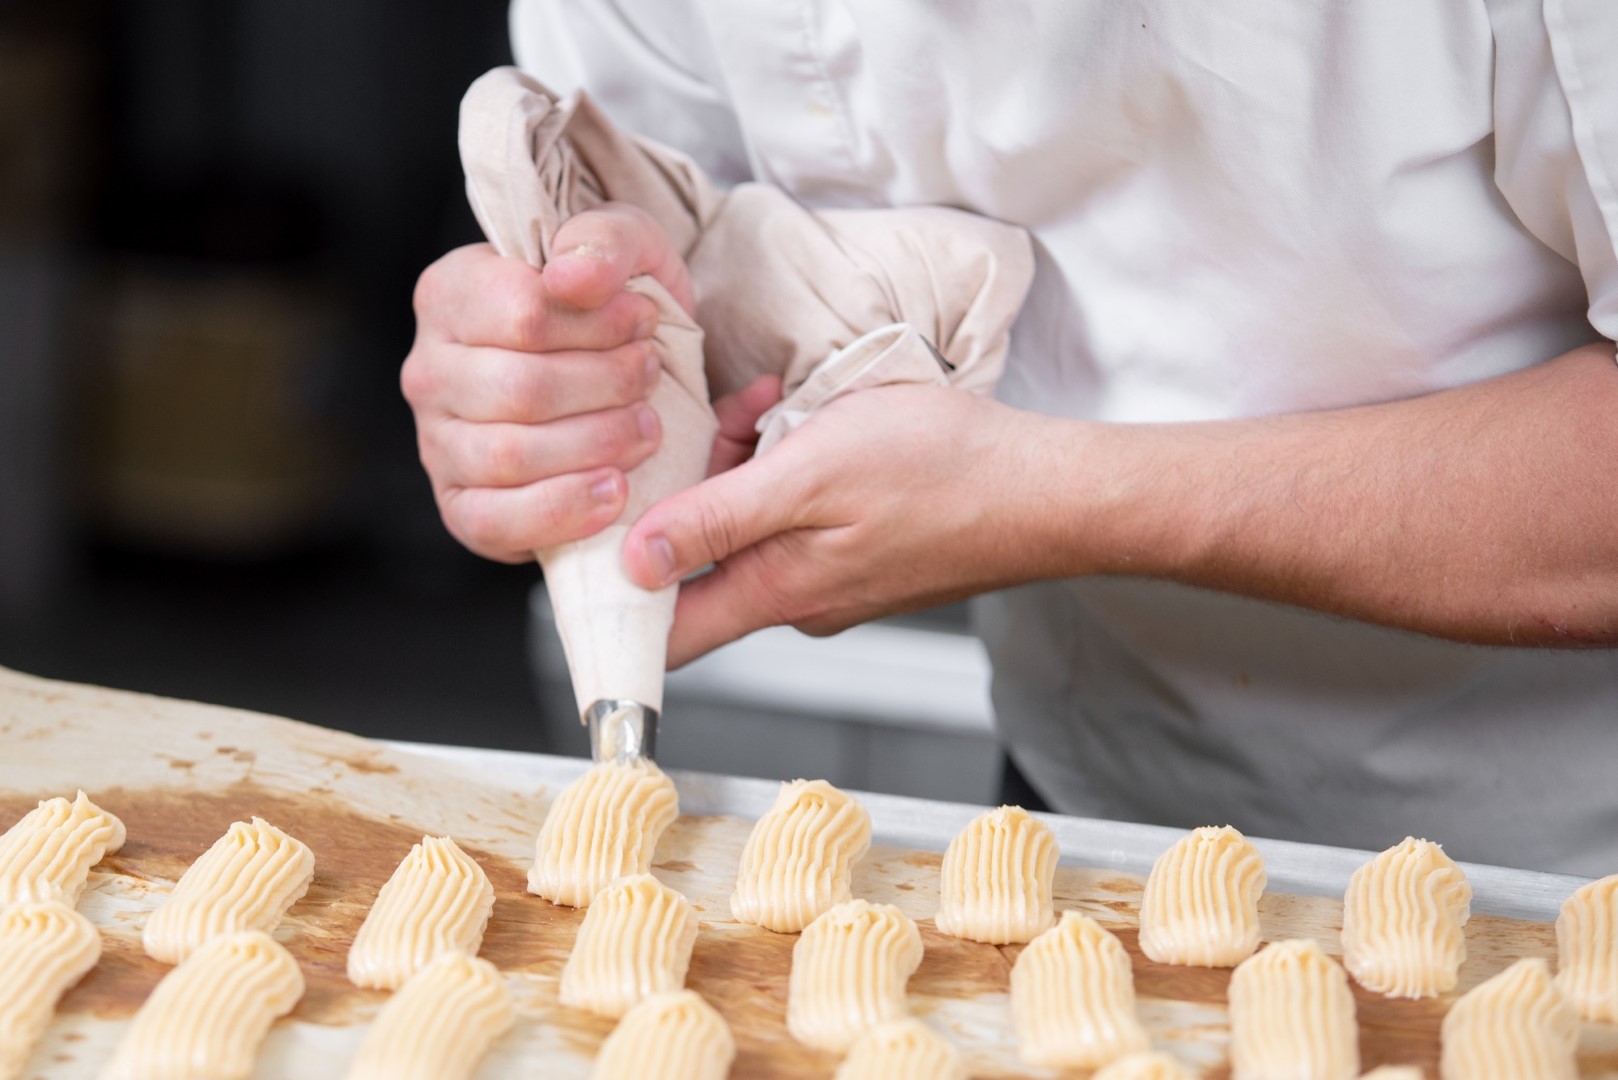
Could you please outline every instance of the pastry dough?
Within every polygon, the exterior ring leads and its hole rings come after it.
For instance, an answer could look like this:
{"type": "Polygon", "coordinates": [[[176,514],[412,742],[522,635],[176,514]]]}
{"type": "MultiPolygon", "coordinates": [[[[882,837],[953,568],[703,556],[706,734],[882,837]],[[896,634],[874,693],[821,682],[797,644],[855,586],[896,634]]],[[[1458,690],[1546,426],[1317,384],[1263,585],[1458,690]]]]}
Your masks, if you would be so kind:
{"type": "Polygon", "coordinates": [[[868,1030],[856,1040],[835,1075],[834,1080],[968,1080],[968,1073],[959,1053],[951,1043],[918,1019],[909,1018],[878,1025],[868,1030]]]}
{"type": "Polygon", "coordinates": [[[1618,874],[1586,884],[1573,893],[1562,907],[1556,925],[1559,954],[1557,982],[1559,988],[1583,1019],[1618,1024],[1618,874]]]}
{"type": "Polygon", "coordinates": [[[444,952],[414,974],[384,1006],[366,1034],[358,1054],[347,1074],[347,1080],[466,1080],[472,1076],[493,1043],[514,1024],[515,1014],[509,991],[495,965],[464,952],[444,952]]]}
{"type": "Polygon", "coordinates": [[[774,805],[755,825],[743,850],[736,888],[729,905],[736,919],[781,932],[798,932],[831,906],[849,899],[852,867],[870,847],[871,827],[869,815],[855,799],[823,780],[783,782],[774,805]]]}
{"type": "Polygon", "coordinates": [[[863,1031],[879,1023],[904,1018],[908,1013],[905,996],[906,983],[921,962],[923,947],[918,927],[896,907],[855,899],[835,905],[805,928],[793,949],[788,992],[787,1025],[791,1036],[805,1045],[844,1053],[863,1031]]]}
{"type": "Polygon", "coordinates": [[[1419,1066],[1399,1065],[1388,1065],[1379,1067],[1362,1075],[1361,1080],[1425,1080],[1423,1071],[1419,1066]]]}
{"type": "Polygon", "coordinates": [[[1471,889],[1461,869],[1433,842],[1407,837],[1403,842],[1375,856],[1352,875],[1344,899],[1342,938],[1344,967],[1362,986],[1390,997],[1419,999],[1444,993],[1454,988],[1467,951],[1463,928],[1470,916],[1471,889]]]}
{"type": "Polygon", "coordinates": [[[736,1055],[735,1041],[725,1020],[693,990],[680,990],[649,996],[631,1008],[603,1042],[590,1074],[591,1080],[725,1080],[736,1055]]]}
{"type": "Polygon", "coordinates": [[[483,869],[449,837],[425,837],[412,848],[382,888],[355,937],[347,958],[348,979],[359,986],[395,990],[437,957],[453,950],[476,956],[494,905],[494,891],[483,869]]]}
{"type": "Polygon", "coordinates": [[[43,800],[0,837],[0,908],[26,901],[56,901],[74,907],[86,885],[89,869],[107,854],[120,850],[126,838],[125,826],[118,818],[96,806],[81,790],[73,801],[60,797],[43,800]]]}
{"type": "Polygon", "coordinates": [[[0,912],[0,1080],[16,1080],[22,1076],[31,1050],[47,1030],[60,997],[94,966],[101,953],[101,939],[91,922],[61,902],[24,902],[0,912]]]}
{"type": "Polygon", "coordinates": [[[1135,1015],[1135,996],[1129,956],[1119,940],[1092,919],[1076,911],[1066,911],[1057,924],[1030,943],[1015,960],[1010,977],[1011,1001],[1021,1059],[1031,1065],[1093,1068],[1127,1054],[1149,1049],[1149,1038],[1135,1015]]]}
{"type": "Polygon", "coordinates": [[[1236,967],[1229,988],[1232,1066],[1234,1080],[1352,1080],[1359,1072],[1358,1034],[1354,1000],[1344,970],[1311,939],[1291,939],[1273,943],[1236,967]]]}
{"type": "Polygon", "coordinates": [[[141,1006],[111,1062],[102,1074],[102,1080],[240,1080],[250,1076],[259,1048],[274,1020],[290,1011],[304,992],[304,980],[293,957],[264,931],[250,930],[225,934],[208,940],[159,982],[145,1003],[141,1006]]]}
{"type": "Polygon", "coordinates": [[[273,930],[287,910],[306,893],[313,876],[314,856],[306,845],[256,816],[249,822],[237,822],[185,871],[167,900],[147,919],[142,936],[144,950],[154,958],[169,964],[179,963],[205,941],[220,934],[242,930],[273,930]]]}
{"type": "Polygon", "coordinates": [[[1144,1051],[1130,1054],[1116,1060],[1094,1073],[1090,1080],[1195,1080],[1195,1076],[1175,1058],[1163,1052],[1144,1051]]]}
{"type": "Polygon", "coordinates": [[[672,781],[651,761],[642,759],[629,764],[605,762],[593,766],[560,794],[546,817],[536,842],[536,861],[528,876],[528,890],[563,906],[587,907],[598,891],[620,877],[647,872],[657,841],[678,815],[678,797],[672,781]]]}
{"type": "Polygon", "coordinates": [[[683,988],[698,928],[698,918],[686,898],[647,873],[621,879],[598,893],[586,914],[560,979],[560,1003],[612,1018],[620,1018],[634,1003],[651,994],[683,988]]]}
{"type": "Polygon", "coordinates": [[[1525,957],[1463,995],[1444,1018],[1442,1025],[1441,1077],[1446,1080],[1577,1080],[1576,1050],[1580,1033],[1577,1012],[1555,985],[1546,960],[1525,957]]]}
{"type": "Polygon", "coordinates": [[[941,867],[941,906],[935,920],[938,931],[952,936],[994,944],[1027,942],[1053,925],[1052,884],[1059,850],[1050,829],[1019,807],[1003,806],[974,818],[949,844],[941,867]]]}
{"type": "Polygon", "coordinates": [[[1256,848],[1236,829],[1228,826],[1196,828],[1157,859],[1145,887],[1140,915],[1140,945],[1145,956],[1159,963],[1206,967],[1232,967],[1252,954],[1262,938],[1257,905],[1267,881],[1263,860],[1256,848]]]}

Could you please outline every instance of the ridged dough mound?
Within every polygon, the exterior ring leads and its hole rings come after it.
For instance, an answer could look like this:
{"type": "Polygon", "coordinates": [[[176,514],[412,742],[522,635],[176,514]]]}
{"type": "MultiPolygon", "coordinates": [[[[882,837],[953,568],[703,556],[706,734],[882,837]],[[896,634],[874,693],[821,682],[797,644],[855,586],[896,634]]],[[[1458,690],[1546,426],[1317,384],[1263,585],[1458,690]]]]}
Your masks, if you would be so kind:
{"type": "Polygon", "coordinates": [[[1470,916],[1471,888],[1459,866],[1432,842],[1411,837],[1377,855],[1352,875],[1345,895],[1342,936],[1344,966],[1362,986],[1390,997],[1419,999],[1444,993],[1454,988],[1467,951],[1463,929],[1470,916]]]}
{"type": "Polygon", "coordinates": [[[952,1043],[917,1019],[908,1018],[877,1025],[869,1029],[856,1040],[835,1075],[834,1080],[968,1080],[968,1073],[959,1053],[952,1043]]]}
{"type": "Polygon", "coordinates": [[[494,1042],[514,1025],[515,1013],[509,991],[495,965],[464,952],[445,952],[411,976],[399,991],[389,999],[367,1031],[358,1054],[347,1074],[347,1080],[469,1080],[494,1042]]]}
{"type": "Polygon", "coordinates": [[[1261,939],[1258,904],[1268,879],[1259,851],[1234,827],[1197,827],[1156,860],[1145,887],[1140,916],[1140,945],[1145,955],[1158,963],[1207,967],[1231,967],[1253,954],[1261,939]]]}
{"type": "Polygon", "coordinates": [[[1618,1024],[1618,875],[1612,875],[1587,884],[1574,892],[1562,906],[1556,925],[1559,956],[1557,986],[1585,1020],[1618,1024]]]}
{"type": "Polygon", "coordinates": [[[161,980],[136,1015],[101,1080],[243,1080],[251,1074],[259,1048],[275,1020],[290,1011],[304,992],[304,980],[293,957],[266,933],[257,930],[228,933],[208,940],[161,980]]]}
{"type": "Polygon", "coordinates": [[[561,975],[560,1003],[611,1018],[621,1018],[633,1004],[649,995],[683,988],[698,930],[698,918],[686,898],[651,875],[643,874],[623,878],[598,893],[586,914],[561,975]]]}
{"type": "Polygon", "coordinates": [[[793,948],[786,1023],[793,1038],[806,1045],[839,1053],[846,1052],[860,1034],[879,1023],[901,1019],[909,1015],[904,991],[909,978],[920,964],[923,947],[918,927],[896,907],[857,899],[837,904],[808,925],[793,948]]]}
{"type": "Polygon", "coordinates": [[[1289,939],[1269,945],[1235,968],[1229,988],[1231,1058],[1235,1080],[1352,1080],[1359,1072],[1358,1032],[1354,1000],[1344,970],[1311,939],[1289,939]]]}
{"type": "Polygon", "coordinates": [[[288,909],[304,896],[313,878],[314,856],[306,845],[256,816],[249,822],[236,822],[184,872],[167,900],[150,915],[143,929],[142,940],[147,955],[166,963],[177,964],[205,941],[220,934],[244,930],[272,931],[288,909]]]}
{"type": "Polygon", "coordinates": [[[1019,807],[1003,806],[977,816],[949,843],[941,867],[941,907],[934,921],[940,933],[991,944],[1028,942],[1053,925],[1052,883],[1059,855],[1057,843],[1049,828],[1019,807]]]}
{"type": "Polygon", "coordinates": [[[1147,1051],[1130,1054],[1116,1060],[1094,1073],[1090,1080],[1196,1080],[1196,1076],[1172,1056],[1162,1052],[1147,1051]]]}
{"type": "Polygon", "coordinates": [[[396,989],[444,953],[461,952],[476,956],[494,905],[494,890],[481,866],[447,837],[427,837],[413,846],[378,893],[348,952],[346,968],[350,981],[365,988],[396,989]]]}
{"type": "Polygon", "coordinates": [[[19,1080],[33,1048],[47,1030],[61,996],[95,966],[101,951],[101,938],[89,920],[60,902],[24,902],[0,911],[0,1080],[19,1080]]]}
{"type": "Polygon", "coordinates": [[[53,901],[75,907],[86,885],[89,870],[106,855],[118,851],[126,840],[126,830],[120,819],[96,806],[81,790],[72,801],[60,796],[42,801],[0,837],[0,909],[16,903],[53,901]]]}
{"type": "Polygon", "coordinates": [[[602,1044],[591,1071],[591,1080],[725,1080],[736,1055],[735,1041],[725,1020],[693,990],[681,990],[649,996],[631,1008],[602,1044]]]}
{"type": "Polygon", "coordinates": [[[1580,1028],[1576,1011],[1557,989],[1545,959],[1525,958],[1464,994],[1450,1010],[1442,1022],[1441,1078],[1451,1080],[1574,1080],[1579,1076],[1575,1058],[1580,1028]]]}
{"type": "Polygon", "coordinates": [[[797,780],[782,784],[774,805],[755,825],[744,847],[735,891],[729,904],[736,919],[780,932],[799,932],[828,908],[850,898],[851,867],[869,850],[871,836],[870,817],[857,800],[823,780],[797,780]]]}
{"type": "Polygon", "coordinates": [[[586,908],[598,892],[620,877],[648,872],[657,841],[678,815],[678,796],[673,783],[652,761],[641,759],[629,764],[605,762],[593,766],[561,792],[549,812],[536,841],[536,861],[528,876],[528,891],[566,906],[586,908]]]}
{"type": "Polygon", "coordinates": [[[1010,975],[1012,1009],[1021,1060],[1037,1066],[1093,1068],[1130,1053],[1147,1050],[1150,1042],[1135,1013],[1135,995],[1129,955],[1116,937],[1092,919],[1076,911],[1066,911],[1054,927],[1037,937],[1017,957],[1010,975]]]}
{"type": "Polygon", "coordinates": [[[1424,1080],[1424,1072],[1420,1067],[1407,1065],[1385,1065],[1363,1074],[1360,1080],[1424,1080]]]}

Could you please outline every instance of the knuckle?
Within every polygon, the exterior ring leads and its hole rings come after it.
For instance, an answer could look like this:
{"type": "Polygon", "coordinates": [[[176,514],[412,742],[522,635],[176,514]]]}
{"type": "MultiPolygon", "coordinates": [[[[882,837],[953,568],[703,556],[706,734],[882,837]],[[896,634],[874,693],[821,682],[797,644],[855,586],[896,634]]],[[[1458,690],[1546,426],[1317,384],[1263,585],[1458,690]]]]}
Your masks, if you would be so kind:
{"type": "Polygon", "coordinates": [[[522,480],[526,461],[525,448],[519,434],[509,431],[493,432],[484,438],[478,463],[487,482],[499,484],[509,484],[522,480]]]}
{"type": "Polygon", "coordinates": [[[513,346],[524,351],[545,352],[550,319],[548,307],[544,295],[528,280],[514,281],[502,288],[501,292],[510,330],[510,340],[513,346]]]}
{"type": "Polygon", "coordinates": [[[696,502],[695,511],[697,534],[703,546],[703,552],[708,558],[715,559],[723,558],[731,553],[736,530],[731,515],[709,499],[696,502]]]}
{"type": "Polygon", "coordinates": [[[621,459],[637,440],[631,409],[627,407],[615,407],[591,414],[583,419],[583,424],[572,431],[579,450],[591,459],[592,464],[604,465],[613,463],[621,459]]]}
{"type": "Polygon", "coordinates": [[[621,349],[611,368],[611,390],[615,401],[626,404],[641,400],[647,393],[645,369],[646,362],[651,353],[651,347],[645,343],[634,343],[621,349]]]}
{"type": "Polygon", "coordinates": [[[511,421],[521,421],[529,418],[539,394],[536,375],[531,365],[523,363],[512,363],[499,366],[491,374],[491,397],[499,419],[511,421]]]}
{"type": "Polygon", "coordinates": [[[467,546],[479,553],[501,549],[504,532],[500,516],[495,513],[488,500],[468,498],[455,499],[443,512],[452,532],[467,546]]]}
{"type": "Polygon", "coordinates": [[[406,401],[414,408],[419,408],[431,397],[434,382],[429,365],[422,352],[422,347],[419,342],[408,355],[401,366],[399,382],[401,392],[406,401]]]}
{"type": "Polygon", "coordinates": [[[447,273],[444,266],[447,256],[428,265],[418,277],[412,293],[412,308],[418,322],[431,322],[441,306],[445,290],[444,281],[447,273]]]}
{"type": "Polygon", "coordinates": [[[566,538],[573,528],[578,515],[577,511],[580,499],[576,492],[566,495],[547,492],[535,508],[535,529],[548,541],[566,538]]]}

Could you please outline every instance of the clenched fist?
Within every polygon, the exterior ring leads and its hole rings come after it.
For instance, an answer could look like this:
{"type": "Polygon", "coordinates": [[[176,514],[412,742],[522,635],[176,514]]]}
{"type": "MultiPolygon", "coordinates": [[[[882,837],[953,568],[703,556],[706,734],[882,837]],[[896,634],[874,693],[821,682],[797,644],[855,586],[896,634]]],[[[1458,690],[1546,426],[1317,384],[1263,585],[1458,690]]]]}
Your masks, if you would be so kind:
{"type": "Polygon", "coordinates": [[[684,264],[653,219],[634,207],[609,204],[570,219],[557,233],[553,257],[542,272],[480,244],[453,250],[423,272],[414,295],[418,334],[400,375],[403,392],[415,414],[419,451],[447,528],[466,548],[492,559],[516,563],[532,558],[532,550],[594,534],[619,516],[628,493],[624,474],[655,451],[661,435],[657,414],[646,401],[660,374],[651,339],[658,315],[653,301],[623,288],[630,277],[653,274],[688,311],[692,306],[691,284],[684,264]]]}

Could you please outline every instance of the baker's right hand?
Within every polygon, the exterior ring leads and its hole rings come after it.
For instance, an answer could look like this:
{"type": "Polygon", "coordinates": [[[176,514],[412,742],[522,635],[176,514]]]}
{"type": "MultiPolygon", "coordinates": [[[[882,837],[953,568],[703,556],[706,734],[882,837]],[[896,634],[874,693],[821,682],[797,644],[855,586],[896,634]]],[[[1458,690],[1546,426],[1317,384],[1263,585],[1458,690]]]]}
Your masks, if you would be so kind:
{"type": "Polygon", "coordinates": [[[432,484],[439,511],[450,533],[474,553],[505,562],[528,561],[536,549],[592,535],[617,519],[627,496],[626,472],[651,455],[661,438],[659,419],[647,400],[660,375],[651,338],[658,319],[654,301],[623,288],[630,277],[651,273],[688,310],[693,310],[691,283],[683,261],[651,217],[631,206],[608,204],[573,217],[559,229],[543,273],[484,244],[455,249],[426,269],[414,290],[417,336],[401,372],[401,388],[415,415],[420,457],[432,484]]]}

